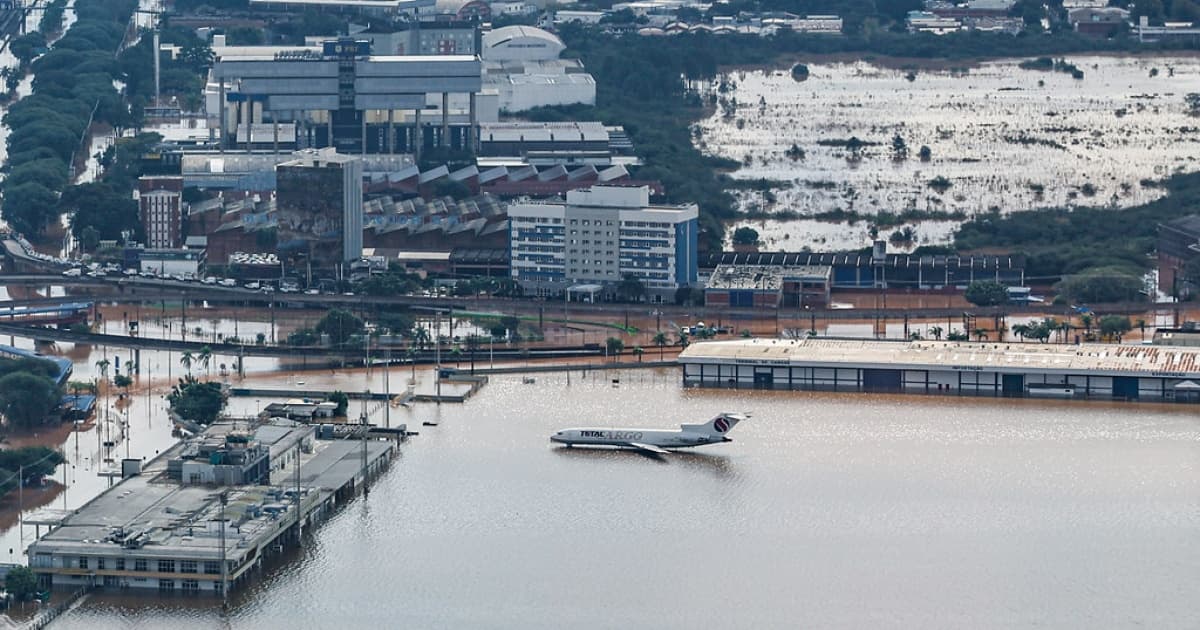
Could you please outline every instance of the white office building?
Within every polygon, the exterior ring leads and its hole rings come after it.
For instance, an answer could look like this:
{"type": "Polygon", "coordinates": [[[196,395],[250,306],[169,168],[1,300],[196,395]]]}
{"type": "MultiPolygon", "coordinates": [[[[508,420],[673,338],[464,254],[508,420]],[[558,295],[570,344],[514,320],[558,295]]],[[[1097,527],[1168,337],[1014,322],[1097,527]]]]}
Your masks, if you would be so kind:
{"type": "Polygon", "coordinates": [[[568,293],[570,299],[589,300],[615,298],[618,283],[627,276],[633,275],[645,285],[648,301],[671,300],[677,288],[697,284],[698,209],[696,205],[664,206],[650,205],[648,187],[593,186],[589,189],[569,191],[565,202],[516,203],[509,206],[511,274],[527,293],[547,296],[568,293]]]}

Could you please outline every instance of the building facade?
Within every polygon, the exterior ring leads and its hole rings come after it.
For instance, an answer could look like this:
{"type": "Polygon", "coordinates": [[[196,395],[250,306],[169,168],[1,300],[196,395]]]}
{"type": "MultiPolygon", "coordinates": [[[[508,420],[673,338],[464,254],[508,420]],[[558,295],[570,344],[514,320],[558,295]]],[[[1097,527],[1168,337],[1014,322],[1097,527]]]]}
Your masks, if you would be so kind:
{"type": "Polygon", "coordinates": [[[1179,297],[1185,296],[1193,290],[1192,284],[1186,276],[1185,268],[1188,263],[1200,257],[1200,215],[1189,215],[1159,225],[1157,241],[1158,275],[1158,290],[1164,294],[1179,297]]]}
{"type": "Polygon", "coordinates": [[[297,146],[314,148],[335,147],[343,153],[417,153],[432,147],[472,148],[477,118],[476,97],[482,86],[480,59],[472,55],[402,56],[372,56],[370,41],[345,38],[323,42],[322,46],[293,48],[263,47],[240,48],[220,52],[213,64],[212,81],[216,86],[215,111],[208,114],[217,120],[219,144],[230,149],[239,138],[239,129],[250,127],[262,141],[274,148],[281,127],[294,124],[297,146]],[[440,121],[433,115],[422,116],[430,103],[440,101],[440,121]]]}
{"type": "Polygon", "coordinates": [[[362,195],[362,163],[357,158],[328,151],[315,151],[298,159],[280,164],[276,171],[277,248],[280,258],[297,263],[306,263],[318,268],[329,268],[359,259],[362,255],[363,206],[362,195]]]}
{"type": "Polygon", "coordinates": [[[178,248],[182,246],[182,202],[183,178],[176,176],[144,176],[139,178],[137,186],[140,217],[145,230],[145,244],[151,248],[178,248]]]}
{"type": "Polygon", "coordinates": [[[648,299],[655,301],[670,300],[677,288],[696,285],[697,279],[698,210],[696,205],[654,206],[649,204],[649,187],[594,186],[567,192],[566,202],[522,203],[509,205],[511,274],[527,293],[539,295],[560,295],[569,290],[584,287],[610,298],[616,295],[616,286],[627,276],[635,277],[645,286],[648,299]]]}

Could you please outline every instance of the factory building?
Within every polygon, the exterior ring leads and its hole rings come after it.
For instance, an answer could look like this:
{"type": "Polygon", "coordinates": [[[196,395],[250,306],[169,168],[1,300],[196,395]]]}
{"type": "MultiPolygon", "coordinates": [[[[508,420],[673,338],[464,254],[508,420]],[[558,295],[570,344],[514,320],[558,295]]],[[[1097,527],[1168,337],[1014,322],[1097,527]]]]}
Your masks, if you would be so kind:
{"type": "Polygon", "coordinates": [[[341,153],[419,153],[437,147],[473,149],[477,119],[476,96],[481,88],[481,67],[477,57],[466,55],[406,56],[372,55],[369,41],[346,38],[322,42],[322,46],[293,48],[265,47],[224,48],[217,51],[211,74],[215,94],[208,104],[218,111],[209,113],[216,121],[219,145],[233,149],[240,138],[262,140],[268,128],[272,149],[279,150],[275,140],[282,133],[285,138],[294,133],[296,146],[311,148],[335,147],[341,153]]]}
{"type": "Polygon", "coordinates": [[[507,26],[487,32],[482,36],[481,53],[484,64],[484,90],[497,93],[499,111],[515,113],[538,107],[575,104],[595,104],[596,86],[594,78],[587,73],[579,59],[558,59],[565,46],[557,36],[545,30],[530,26],[507,26]]]}
{"type": "Polygon", "coordinates": [[[511,273],[529,295],[568,295],[587,300],[615,298],[617,284],[627,276],[633,276],[643,284],[651,301],[671,300],[677,288],[696,285],[697,279],[696,253],[698,230],[698,210],[696,205],[658,206],[649,204],[649,187],[595,186],[567,192],[565,202],[515,203],[509,206],[511,273]]]}

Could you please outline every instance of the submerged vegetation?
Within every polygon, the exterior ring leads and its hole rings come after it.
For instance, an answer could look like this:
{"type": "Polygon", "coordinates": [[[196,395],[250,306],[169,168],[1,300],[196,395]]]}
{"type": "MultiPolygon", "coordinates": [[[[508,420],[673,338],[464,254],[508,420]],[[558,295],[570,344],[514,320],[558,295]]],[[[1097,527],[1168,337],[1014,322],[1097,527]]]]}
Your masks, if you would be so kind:
{"type": "Polygon", "coordinates": [[[1128,285],[1131,277],[1140,285],[1140,278],[1151,266],[1150,254],[1155,250],[1157,224],[1194,213],[1200,206],[1200,173],[1174,175],[1163,183],[1168,195],[1150,203],[1122,209],[1113,209],[1090,207],[1049,209],[1003,215],[996,211],[986,213],[964,223],[955,236],[954,247],[962,252],[1001,249],[1027,255],[1027,275],[1032,281],[1049,280],[1071,275],[1099,276],[1106,282],[1128,285]]]}

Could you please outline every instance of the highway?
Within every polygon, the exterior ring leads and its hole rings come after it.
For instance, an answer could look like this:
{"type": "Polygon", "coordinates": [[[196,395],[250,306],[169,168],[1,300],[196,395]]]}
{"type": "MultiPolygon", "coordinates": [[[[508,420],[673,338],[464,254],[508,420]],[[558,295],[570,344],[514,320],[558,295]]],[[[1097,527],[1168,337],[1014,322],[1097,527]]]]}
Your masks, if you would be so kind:
{"type": "MultiPolygon", "coordinates": [[[[457,297],[433,297],[406,295],[368,296],[335,294],[267,293],[242,287],[228,287],[184,281],[130,276],[98,278],[75,278],[44,274],[0,275],[0,281],[10,287],[16,285],[37,289],[54,286],[88,289],[106,289],[112,293],[12,300],[3,304],[10,306],[49,306],[89,299],[102,303],[115,304],[153,303],[164,301],[203,301],[215,304],[254,304],[316,309],[339,307],[357,311],[391,306],[433,311],[459,310],[535,314],[542,310],[548,318],[556,318],[565,306],[573,318],[616,320],[627,315],[661,315],[662,319],[683,321],[727,319],[732,320],[775,319],[776,310],[726,307],[682,306],[671,304],[579,303],[485,296],[457,297]]],[[[981,318],[1021,314],[1040,315],[1047,314],[1070,315],[1070,307],[1044,304],[1010,304],[996,307],[874,308],[798,311],[794,308],[778,308],[778,316],[786,320],[814,318],[823,322],[834,320],[908,319],[913,320],[959,318],[965,313],[981,318]]],[[[1144,303],[1092,305],[1094,311],[1117,314],[1139,314],[1154,306],[1144,303]]]]}

